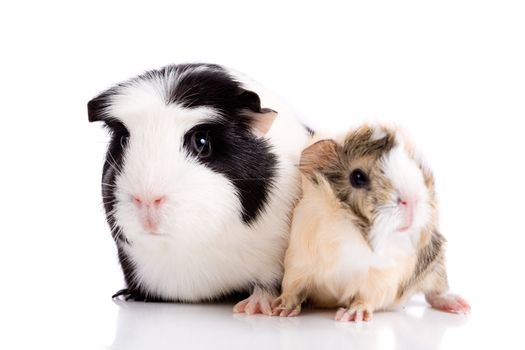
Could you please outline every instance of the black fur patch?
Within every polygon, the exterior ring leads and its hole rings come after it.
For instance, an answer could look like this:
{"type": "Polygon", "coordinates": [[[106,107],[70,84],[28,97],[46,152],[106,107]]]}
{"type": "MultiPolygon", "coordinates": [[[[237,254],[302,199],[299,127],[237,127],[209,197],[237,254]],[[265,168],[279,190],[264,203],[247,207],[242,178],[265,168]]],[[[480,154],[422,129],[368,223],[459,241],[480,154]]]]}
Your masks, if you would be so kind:
{"type": "Polygon", "coordinates": [[[248,224],[257,218],[258,213],[262,210],[267,200],[270,188],[273,184],[273,178],[277,161],[275,156],[271,152],[267,142],[254,136],[245,125],[236,121],[224,120],[224,123],[207,123],[196,126],[187,132],[184,138],[184,146],[189,154],[195,156],[200,162],[213,170],[226,176],[234,185],[238,193],[243,210],[242,215],[243,220],[248,224]],[[210,134],[211,156],[204,158],[200,158],[192,151],[191,138],[198,130],[210,134]]]}

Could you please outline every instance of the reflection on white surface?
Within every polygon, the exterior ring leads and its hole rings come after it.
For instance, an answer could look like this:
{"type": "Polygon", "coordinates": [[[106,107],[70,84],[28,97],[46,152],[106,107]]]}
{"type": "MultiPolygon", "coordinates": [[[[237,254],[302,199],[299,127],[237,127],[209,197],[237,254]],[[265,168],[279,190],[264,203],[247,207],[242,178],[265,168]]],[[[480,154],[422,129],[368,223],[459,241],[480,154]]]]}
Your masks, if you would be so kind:
{"type": "Polygon", "coordinates": [[[449,329],[459,328],[469,323],[469,317],[448,314],[429,309],[423,302],[413,301],[405,309],[393,312],[376,313],[372,322],[363,324],[339,323],[333,320],[335,310],[311,310],[295,318],[280,318],[276,317],[239,315],[233,314],[229,304],[190,305],[178,304],[153,304],[129,302],[119,302],[118,318],[114,342],[110,348],[115,349],[172,349],[176,347],[184,348],[191,346],[197,347],[266,349],[276,347],[282,349],[359,348],[387,350],[392,349],[440,349],[443,337],[449,329]]]}

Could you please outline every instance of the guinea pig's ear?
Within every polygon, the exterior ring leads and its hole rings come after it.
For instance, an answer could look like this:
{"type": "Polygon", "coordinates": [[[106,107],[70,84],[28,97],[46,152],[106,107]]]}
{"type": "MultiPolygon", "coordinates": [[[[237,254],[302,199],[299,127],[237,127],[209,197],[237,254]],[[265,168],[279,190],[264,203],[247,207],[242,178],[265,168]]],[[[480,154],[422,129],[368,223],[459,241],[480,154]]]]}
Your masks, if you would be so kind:
{"type": "Polygon", "coordinates": [[[270,129],[278,113],[272,109],[266,108],[261,108],[261,104],[259,96],[255,92],[243,89],[238,97],[241,108],[247,110],[250,118],[251,118],[251,125],[255,134],[260,137],[264,136],[270,129]]]}
{"type": "Polygon", "coordinates": [[[339,154],[342,147],[333,140],[329,139],[325,139],[317,142],[308,147],[302,152],[299,169],[304,175],[313,180],[317,174],[323,174],[328,172],[339,164],[340,160],[339,154]]]}
{"type": "Polygon", "coordinates": [[[105,93],[100,94],[89,101],[87,105],[88,113],[88,118],[89,122],[104,121],[105,119],[106,111],[109,104],[109,96],[108,92],[103,92],[105,93]]]}

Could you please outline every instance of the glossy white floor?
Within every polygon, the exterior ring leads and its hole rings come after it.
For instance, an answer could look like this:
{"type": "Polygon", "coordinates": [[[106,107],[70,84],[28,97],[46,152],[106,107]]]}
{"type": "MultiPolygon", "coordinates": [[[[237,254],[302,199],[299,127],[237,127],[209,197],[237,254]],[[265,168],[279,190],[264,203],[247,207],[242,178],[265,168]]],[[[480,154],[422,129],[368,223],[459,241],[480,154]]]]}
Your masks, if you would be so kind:
{"type": "Polygon", "coordinates": [[[9,322],[0,342],[2,349],[27,349],[34,348],[57,349],[155,349],[159,350],[176,348],[253,349],[299,349],[354,348],[387,350],[392,349],[457,349],[482,348],[524,349],[521,321],[512,315],[523,311],[522,307],[494,297],[497,307],[490,307],[491,303],[476,303],[473,313],[469,316],[451,315],[429,309],[420,298],[415,298],[403,310],[376,314],[372,322],[363,324],[339,323],[333,320],[334,311],[311,310],[296,318],[236,315],[231,313],[231,305],[222,304],[202,305],[127,303],[114,303],[108,300],[95,302],[81,291],[76,291],[76,301],[65,302],[63,298],[56,298],[54,302],[44,299],[30,307],[23,304],[7,306],[9,322]]]}
{"type": "Polygon", "coordinates": [[[231,311],[231,305],[151,305],[140,303],[129,303],[114,307],[113,313],[118,313],[114,339],[111,344],[111,349],[172,349],[175,345],[189,348],[192,346],[201,348],[298,349],[355,348],[388,350],[389,349],[463,349],[475,346],[510,348],[523,346],[524,342],[518,343],[513,341],[508,327],[503,331],[498,331],[497,323],[488,312],[477,312],[469,317],[450,315],[428,309],[420,299],[416,298],[404,309],[396,312],[378,313],[372,322],[364,324],[344,324],[333,321],[334,311],[310,311],[297,318],[283,318],[259,316],[233,315],[231,311]]]}
{"type": "Polygon", "coordinates": [[[298,318],[280,319],[275,317],[232,315],[230,305],[149,305],[133,303],[119,306],[118,321],[112,347],[116,349],[142,349],[150,347],[157,349],[172,349],[174,344],[195,345],[204,348],[252,348],[263,349],[272,348],[289,349],[350,348],[361,347],[369,349],[438,349],[452,345],[469,344],[466,339],[476,337],[476,325],[466,317],[453,317],[427,309],[418,302],[414,302],[403,311],[378,314],[370,324],[342,324],[333,321],[333,311],[311,311],[298,318]]]}
{"type": "Polygon", "coordinates": [[[53,0],[5,2],[0,3],[0,112],[0,349],[177,349],[196,348],[229,349],[486,349],[525,349],[523,325],[525,287],[524,166],[525,86],[525,4],[519,0],[481,1],[477,0],[321,2],[267,0],[253,3],[242,0],[206,1],[99,1],[79,2],[53,0]],[[430,310],[419,296],[398,312],[377,313],[370,324],[341,324],[333,321],[334,311],[313,310],[293,319],[234,315],[229,304],[198,305],[115,303],[109,297],[123,285],[114,247],[102,212],[99,179],[108,136],[100,125],[88,123],[85,103],[104,88],[151,68],[192,60],[223,63],[247,73],[285,97],[312,127],[340,130],[368,119],[390,120],[407,128],[435,171],[441,211],[441,228],[448,241],[448,269],[452,291],[464,296],[472,305],[471,316],[456,316],[430,310]]]}

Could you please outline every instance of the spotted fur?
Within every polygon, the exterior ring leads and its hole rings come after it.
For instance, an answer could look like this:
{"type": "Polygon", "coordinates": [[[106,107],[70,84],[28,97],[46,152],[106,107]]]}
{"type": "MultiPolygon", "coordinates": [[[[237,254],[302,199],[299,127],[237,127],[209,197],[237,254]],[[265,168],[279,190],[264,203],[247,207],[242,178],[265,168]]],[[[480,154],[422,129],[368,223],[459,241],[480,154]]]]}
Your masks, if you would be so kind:
{"type": "Polygon", "coordinates": [[[394,308],[416,292],[423,292],[428,296],[438,296],[447,291],[448,285],[445,264],[445,240],[439,232],[436,198],[432,173],[419,158],[414,148],[398,130],[381,126],[365,125],[348,133],[343,141],[328,139],[318,141],[303,151],[300,166],[303,177],[303,197],[295,209],[289,248],[286,253],[282,295],[276,304],[281,315],[294,315],[298,313],[301,304],[307,297],[319,306],[349,308],[344,312],[339,312],[337,317],[349,319],[348,312],[359,310],[361,316],[376,310],[394,308]],[[357,169],[367,175],[369,181],[356,189],[350,181],[351,174],[357,169]]]}
{"type": "Polygon", "coordinates": [[[213,64],[181,64],[150,71],[115,86],[98,95],[88,103],[89,121],[102,121],[111,134],[102,176],[102,192],[106,216],[116,243],[127,290],[121,293],[138,300],[198,301],[215,299],[232,293],[257,290],[276,291],[282,277],[282,261],[289,230],[289,217],[299,192],[299,173],[295,166],[309,137],[308,132],[283,105],[257,84],[232,70],[213,64]],[[157,214],[156,232],[148,232],[142,223],[133,198],[142,197],[156,198],[160,196],[165,199],[157,214]],[[211,152],[205,156],[195,146],[196,135],[208,135],[211,143],[211,152]]]}

